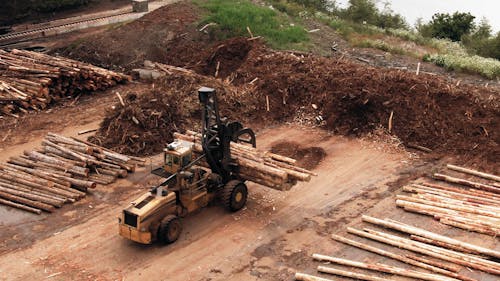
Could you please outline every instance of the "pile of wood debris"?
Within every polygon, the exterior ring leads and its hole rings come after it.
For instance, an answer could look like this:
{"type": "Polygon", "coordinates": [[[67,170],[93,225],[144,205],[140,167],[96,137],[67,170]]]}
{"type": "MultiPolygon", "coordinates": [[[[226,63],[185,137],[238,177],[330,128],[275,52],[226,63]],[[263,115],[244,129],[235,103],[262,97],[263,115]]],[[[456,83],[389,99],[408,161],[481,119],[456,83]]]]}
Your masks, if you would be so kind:
{"type": "Polygon", "coordinates": [[[0,99],[0,115],[4,114],[17,117],[17,113],[32,109],[37,110],[44,109],[50,104],[58,101],[65,97],[75,96],[80,93],[106,89],[120,83],[132,80],[129,76],[84,63],[65,58],[52,56],[35,52],[20,50],[13,50],[9,52],[0,50],[0,99]]]}
{"type": "Polygon", "coordinates": [[[34,151],[25,151],[23,156],[11,157],[7,164],[0,164],[0,203],[9,206],[38,214],[43,211],[52,212],[55,207],[59,208],[65,203],[71,203],[84,197],[88,188],[95,188],[97,183],[106,185],[112,183],[118,178],[126,177],[129,172],[134,172],[137,165],[144,166],[145,160],[120,154],[90,143],[80,140],[49,133],[42,143],[42,149],[34,151]]]}

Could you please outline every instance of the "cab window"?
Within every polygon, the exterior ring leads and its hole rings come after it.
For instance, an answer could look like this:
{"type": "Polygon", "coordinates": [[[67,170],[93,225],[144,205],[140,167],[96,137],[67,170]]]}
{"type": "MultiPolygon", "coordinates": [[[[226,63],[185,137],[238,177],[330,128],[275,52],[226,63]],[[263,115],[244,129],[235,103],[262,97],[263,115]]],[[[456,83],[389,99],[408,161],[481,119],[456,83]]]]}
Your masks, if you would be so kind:
{"type": "Polygon", "coordinates": [[[190,163],[191,159],[191,155],[190,154],[183,156],[182,161],[182,163],[183,167],[188,165],[190,163]]]}
{"type": "Polygon", "coordinates": [[[173,160],[174,165],[179,165],[179,157],[175,156],[174,155],[173,160]]]}
{"type": "Polygon", "coordinates": [[[173,156],[170,154],[165,154],[165,165],[170,166],[172,166],[173,158],[172,160],[173,156]]]}

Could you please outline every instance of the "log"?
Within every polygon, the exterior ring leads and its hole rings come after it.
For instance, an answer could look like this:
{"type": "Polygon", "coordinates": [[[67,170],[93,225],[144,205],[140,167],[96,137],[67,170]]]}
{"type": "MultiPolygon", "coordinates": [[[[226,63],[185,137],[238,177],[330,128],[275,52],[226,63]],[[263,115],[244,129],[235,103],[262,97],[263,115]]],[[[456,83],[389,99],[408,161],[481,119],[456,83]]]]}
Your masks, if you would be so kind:
{"type": "Polygon", "coordinates": [[[0,192],[8,193],[17,196],[25,198],[31,200],[36,201],[47,204],[57,207],[62,207],[63,203],[64,205],[64,200],[58,200],[50,198],[43,196],[32,194],[29,193],[3,187],[3,185],[0,185],[0,192]]]}
{"type": "Polygon", "coordinates": [[[0,197],[5,199],[8,200],[19,203],[48,212],[52,212],[54,209],[54,207],[50,205],[44,203],[31,200],[30,200],[26,198],[14,195],[0,191],[0,197]]]}
{"type": "Polygon", "coordinates": [[[457,171],[463,173],[472,175],[486,179],[492,180],[495,181],[500,182],[500,176],[498,176],[491,174],[486,173],[475,170],[462,167],[450,164],[447,164],[447,168],[451,170],[457,171]]]}
{"type": "Polygon", "coordinates": [[[484,258],[476,256],[465,254],[458,252],[438,247],[427,244],[406,239],[391,235],[381,232],[369,229],[363,229],[366,231],[381,237],[395,239],[399,241],[403,240],[422,249],[425,249],[451,257],[454,257],[466,261],[474,263],[479,264],[493,268],[500,271],[500,265],[499,263],[484,259],[484,258]]]}
{"type": "Polygon", "coordinates": [[[86,192],[88,188],[93,189],[96,187],[96,183],[95,182],[79,179],[72,178],[64,176],[57,175],[53,175],[61,179],[63,179],[70,182],[73,185],[71,186],[77,189],[77,190],[85,192],[86,192]]]}
{"type": "Polygon", "coordinates": [[[317,254],[313,254],[313,259],[320,261],[326,261],[342,265],[365,269],[397,275],[431,281],[457,281],[458,279],[446,277],[439,275],[406,269],[379,263],[367,263],[354,261],[335,257],[317,254]]]}
{"type": "Polygon", "coordinates": [[[441,235],[419,228],[408,225],[392,220],[383,220],[368,216],[364,215],[362,217],[363,221],[388,228],[400,231],[406,233],[416,235],[460,247],[481,253],[481,254],[497,258],[500,258],[500,252],[465,242],[451,238],[441,235]]]}
{"type": "Polygon", "coordinates": [[[288,157],[287,157],[273,153],[269,152],[265,152],[264,154],[265,156],[280,162],[283,162],[291,165],[295,165],[297,161],[298,160],[288,157]]]}
{"type": "Polygon", "coordinates": [[[500,206],[500,201],[493,199],[486,198],[468,194],[451,191],[442,190],[431,188],[424,186],[413,184],[413,186],[406,186],[402,189],[407,192],[412,192],[420,194],[429,194],[446,197],[458,199],[465,201],[482,204],[485,204],[493,206],[500,206]]]}
{"type": "Polygon", "coordinates": [[[467,230],[468,230],[486,234],[494,236],[499,232],[498,228],[493,228],[488,226],[498,225],[500,222],[491,220],[491,221],[485,220],[486,217],[479,216],[477,215],[467,216],[467,213],[463,213],[446,209],[429,206],[421,204],[398,200],[396,202],[399,207],[404,207],[405,211],[413,212],[427,215],[432,216],[439,220],[442,223],[450,225],[449,221],[459,222],[462,227],[464,222],[462,220],[467,219],[465,220],[473,219],[480,222],[482,224],[488,224],[479,226],[474,223],[467,222],[468,227],[466,228],[460,227],[467,230]]]}
{"type": "MultiPolygon", "coordinates": [[[[453,264],[445,264],[441,262],[432,260],[431,259],[418,256],[414,255],[407,254],[406,257],[411,258],[417,261],[421,262],[440,268],[453,272],[459,272],[461,268],[460,266],[453,264]]],[[[456,277],[455,278],[463,280],[467,279],[470,280],[475,280],[462,275],[456,277]]],[[[454,276],[449,276],[452,277],[454,276]]]]}
{"type": "Polygon", "coordinates": [[[12,202],[12,201],[5,200],[0,198],[0,204],[2,204],[19,209],[34,213],[39,215],[43,212],[39,209],[33,208],[28,206],[12,202]]]}
{"type": "Polygon", "coordinates": [[[36,195],[47,198],[62,202],[62,203],[69,202],[75,202],[75,200],[71,198],[67,197],[63,197],[62,195],[59,195],[42,190],[37,190],[27,186],[16,185],[15,183],[11,183],[0,181],[0,187],[6,188],[10,190],[13,190],[23,192],[29,194],[36,195]]]}
{"type": "Polygon", "coordinates": [[[35,176],[57,183],[63,186],[70,187],[71,184],[69,182],[58,179],[47,174],[43,172],[28,168],[20,166],[10,164],[6,164],[6,166],[13,168],[11,169],[16,169],[22,171],[23,171],[32,175],[35,176]]]}
{"type": "Polygon", "coordinates": [[[355,235],[397,247],[415,252],[437,258],[457,264],[493,274],[500,275],[500,270],[495,269],[488,266],[472,262],[458,258],[449,256],[443,254],[438,251],[434,251],[423,248],[418,247],[407,242],[415,242],[410,240],[400,238],[395,236],[390,237],[394,239],[389,239],[381,236],[366,232],[368,230],[362,231],[352,228],[348,228],[348,232],[355,235]]]}
{"type": "Polygon", "coordinates": [[[301,273],[295,273],[295,280],[304,281],[332,281],[334,280],[319,277],[307,274],[301,273]]]}
{"type": "Polygon", "coordinates": [[[447,182],[452,183],[463,185],[483,190],[497,194],[500,194],[500,188],[495,187],[491,185],[488,185],[467,180],[453,177],[437,173],[435,173],[434,176],[435,179],[440,180],[447,182]]]}
{"type": "Polygon", "coordinates": [[[456,205],[450,201],[448,202],[433,201],[414,197],[399,195],[397,197],[398,200],[417,203],[443,208],[459,211],[475,214],[492,217],[500,219],[500,212],[495,211],[482,208],[456,205]]]}
{"type": "Polygon", "coordinates": [[[480,197],[484,198],[495,199],[500,200],[500,195],[499,195],[489,192],[477,189],[467,189],[452,187],[439,185],[425,182],[422,185],[428,187],[440,190],[449,191],[464,194],[480,197]]]}
{"type": "Polygon", "coordinates": [[[334,268],[322,266],[318,266],[317,269],[320,272],[335,275],[347,277],[359,280],[378,281],[382,281],[393,280],[395,279],[382,278],[370,275],[340,270],[334,268]]]}
{"type": "Polygon", "coordinates": [[[424,243],[444,248],[448,248],[448,249],[468,254],[480,255],[480,253],[475,251],[472,251],[462,247],[438,241],[431,239],[426,238],[415,235],[410,235],[410,239],[413,240],[424,243]]]}
{"type": "Polygon", "coordinates": [[[405,256],[397,254],[378,248],[339,236],[333,234],[331,238],[342,243],[356,247],[382,256],[391,258],[399,261],[405,263],[419,267],[430,271],[448,276],[454,278],[466,281],[473,281],[473,279],[457,274],[458,270],[457,268],[452,268],[438,262],[436,266],[430,265],[428,259],[424,262],[417,260],[418,257],[409,255],[405,256]]]}

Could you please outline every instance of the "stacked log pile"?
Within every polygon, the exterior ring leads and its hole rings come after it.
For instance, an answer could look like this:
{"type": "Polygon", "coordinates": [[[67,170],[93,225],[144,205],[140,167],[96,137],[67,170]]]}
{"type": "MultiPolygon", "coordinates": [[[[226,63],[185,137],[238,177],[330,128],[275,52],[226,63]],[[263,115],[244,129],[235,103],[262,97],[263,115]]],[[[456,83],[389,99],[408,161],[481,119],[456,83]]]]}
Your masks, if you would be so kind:
{"type": "Polygon", "coordinates": [[[8,162],[0,165],[0,203],[9,206],[39,214],[43,211],[50,212],[66,203],[72,203],[84,197],[88,189],[96,188],[96,184],[110,184],[118,178],[126,177],[129,172],[134,172],[137,165],[144,165],[145,160],[120,154],[84,141],[49,133],[43,141],[41,150],[25,151],[23,155],[10,158],[8,162]]]}
{"type": "MultiPolygon", "coordinates": [[[[312,258],[317,261],[326,262],[338,265],[413,278],[419,280],[442,281],[472,281],[477,280],[459,273],[461,266],[495,275],[500,275],[499,251],[483,247],[452,238],[393,220],[388,219],[384,220],[368,216],[363,216],[362,220],[367,223],[402,233],[408,237],[403,237],[368,228],[358,229],[348,227],[347,232],[356,236],[399,248],[399,250],[389,248],[384,249],[362,242],[349,239],[343,236],[333,234],[331,238],[335,241],[413,266],[411,269],[380,263],[354,261],[337,257],[318,254],[313,254],[312,258]],[[421,257],[406,253],[399,253],[395,251],[409,251],[427,256],[421,257]]],[[[321,265],[317,267],[318,272],[363,280],[396,280],[389,278],[346,270],[321,265]]],[[[320,281],[331,280],[324,278],[302,273],[296,273],[295,280],[320,281]]]]}
{"type": "Polygon", "coordinates": [[[58,101],[65,97],[73,96],[80,93],[106,89],[122,82],[129,81],[130,77],[126,75],[114,72],[88,64],[61,57],[56,57],[40,53],[22,50],[13,50],[9,52],[0,50],[0,114],[9,115],[17,117],[17,112],[24,112],[31,109],[38,110],[45,109],[50,103],[58,101]]]}
{"type": "Polygon", "coordinates": [[[500,235],[500,188],[495,186],[500,182],[500,177],[485,173],[453,165],[447,165],[448,169],[469,174],[493,181],[497,183],[481,183],[438,173],[434,174],[434,179],[450,183],[460,185],[463,187],[453,186],[448,186],[428,182],[414,183],[408,186],[403,187],[403,191],[412,193],[412,196],[400,195],[397,196],[396,205],[407,211],[431,216],[442,223],[448,225],[475,232],[496,236],[500,235]]]}
{"type": "MultiPolygon", "coordinates": [[[[299,181],[304,181],[308,182],[316,174],[300,167],[296,166],[296,160],[288,157],[258,150],[250,146],[232,142],[231,145],[231,155],[235,162],[239,167],[239,174],[243,179],[257,183],[278,190],[288,190],[299,181]]],[[[189,141],[194,143],[193,149],[197,154],[202,154],[203,150],[201,144],[201,134],[193,131],[188,131],[184,134],[174,133],[174,138],[181,140],[189,141]]],[[[201,164],[206,166],[206,163],[201,164]]]]}

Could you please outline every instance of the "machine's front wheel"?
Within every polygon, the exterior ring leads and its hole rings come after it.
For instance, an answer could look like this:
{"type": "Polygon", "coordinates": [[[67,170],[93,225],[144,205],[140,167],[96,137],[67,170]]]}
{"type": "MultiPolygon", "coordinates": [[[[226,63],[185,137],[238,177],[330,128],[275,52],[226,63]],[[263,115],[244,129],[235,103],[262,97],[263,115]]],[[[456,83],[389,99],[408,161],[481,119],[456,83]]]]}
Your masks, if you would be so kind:
{"type": "Polygon", "coordinates": [[[246,203],[248,195],[248,191],[246,186],[243,182],[236,180],[232,180],[227,183],[224,187],[222,191],[221,198],[224,205],[227,209],[233,212],[237,211],[244,207],[246,203]]]}
{"type": "Polygon", "coordinates": [[[163,243],[167,244],[175,242],[179,237],[182,231],[182,226],[180,221],[178,217],[174,215],[167,215],[162,221],[159,228],[158,235],[158,240],[159,240],[163,243]]]}

